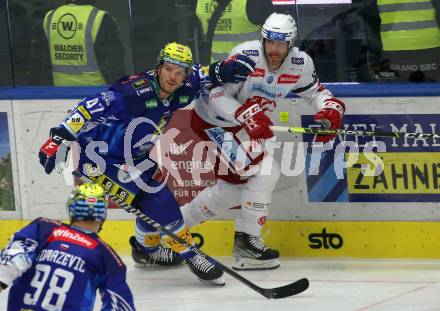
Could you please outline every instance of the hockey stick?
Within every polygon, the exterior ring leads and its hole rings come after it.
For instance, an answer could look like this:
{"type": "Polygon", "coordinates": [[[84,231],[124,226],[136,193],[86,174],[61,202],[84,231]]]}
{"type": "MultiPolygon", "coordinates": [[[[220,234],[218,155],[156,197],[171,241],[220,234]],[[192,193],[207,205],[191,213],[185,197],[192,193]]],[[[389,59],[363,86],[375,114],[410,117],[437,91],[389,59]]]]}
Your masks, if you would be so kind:
{"type": "Polygon", "coordinates": [[[305,134],[335,135],[365,136],[372,137],[372,136],[379,137],[414,138],[433,138],[435,139],[440,138],[440,134],[426,133],[409,133],[395,132],[373,131],[347,130],[341,129],[332,129],[310,128],[294,127],[274,126],[270,126],[270,130],[277,132],[285,132],[305,134]]]}
{"type": "MultiPolygon", "coordinates": [[[[223,271],[260,294],[269,299],[277,299],[292,296],[300,293],[306,290],[309,286],[309,282],[307,278],[303,278],[284,286],[273,288],[263,288],[258,286],[226,266],[209,256],[206,256],[223,269],[223,271]]],[[[135,215],[158,230],[165,233],[179,243],[194,249],[194,246],[188,244],[186,241],[141,212],[141,211],[131,206],[115,195],[109,193],[105,187],[104,188],[113,202],[126,211],[135,215]]],[[[99,178],[91,176],[87,177],[74,170],[73,175],[78,177],[85,182],[97,182],[99,178]]]]}

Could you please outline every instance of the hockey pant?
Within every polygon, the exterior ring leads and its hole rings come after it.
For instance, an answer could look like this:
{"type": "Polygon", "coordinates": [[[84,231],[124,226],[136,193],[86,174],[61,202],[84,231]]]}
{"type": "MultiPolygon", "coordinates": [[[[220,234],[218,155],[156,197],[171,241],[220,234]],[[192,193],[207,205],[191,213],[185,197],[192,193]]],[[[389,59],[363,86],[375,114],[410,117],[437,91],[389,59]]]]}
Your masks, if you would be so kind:
{"type": "MultiPolygon", "coordinates": [[[[121,199],[126,203],[138,209],[144,214],[157,222],[188,242],[188,244],[195,245],[188,227],[183,220],[179,205],[172,193],[165,184],[153,179],[157,168],[157,164],[139,175],[124,164],[119,161],[112,158],[103,158],[105,161],[105,170],[102,170],[82,153],[79,161],[79,165],[78,169],[80,173],[87,176],[104,187],[106,191],[116,196],[121,199]],[[147,186],[146,191],[139,187],[140,182],[147,186]],[[134,177],[130,176],[132,172],[134,177]]],[[[137,217],[135,227],[135,234],[137,242],[142,246],[145,252],[152,253],[157,250],[161,241],[185,259],[194,256],[193,252],[186,246],[179,243],[164,233],[159,232],[152,226],[137,217]]]]}
{"type": "MultiPolygon", "coordinates": [[[[253,175],[244,179],[230,170],[226,175],[217,174],[217,182],[215,186],[206,188],[197,195],[191,202],[184,205],[181,209],[185,222],[191,227],[219,215],[223,215],[229,209],[237,206],[241,206],[240,214],[235,223],[235,230],[255,236],[261,236],[262,228],[268,215],[272,200],[272,193],[280,176],[280,168],[278,163],[274,160],[272,156],[262,156],[257,158],[251,163],[257,168],[253,175]]],[[[213,126],[203,121],[194,113],[192,121],[193,130],[197,133],[199,137],[205,140],[210,139],[204,130],[213,126]]],[[[237,132],[238,128],[234,128],[233,132],[237,132]]]]}

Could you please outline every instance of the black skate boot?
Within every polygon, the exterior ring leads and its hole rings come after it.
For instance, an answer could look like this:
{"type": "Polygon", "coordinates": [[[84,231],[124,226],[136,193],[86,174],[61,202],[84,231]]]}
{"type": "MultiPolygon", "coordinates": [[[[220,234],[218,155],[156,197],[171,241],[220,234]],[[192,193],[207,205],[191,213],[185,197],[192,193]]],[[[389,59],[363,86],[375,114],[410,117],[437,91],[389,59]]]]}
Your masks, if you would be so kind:
{"type": "Polygon", "coordinates": [[[234,261],[232,268],[236,270],[266,270],[275,269],[280,266],[279,257],[279,252],[276,250],[268,248],[260,237],[254,236],[241,232],[235,232],[234,241],[234,261]]]}
{"type": "Polygon", "coordinates": [[[156,251],[150,254],[142,250],[141,246],[136,240],[135,236],[131,236],[129,240],[132,250],[131,254],[136,266],[141,267],[151,267],[156,265],[165,266],[175,266],[181,264],[183,261],[178,254],[173,251],[169,248],[164,247],[160,244],[159,247],[156,251]]]}
{"type": "Polygon", "coordinates": [[[224,286],[226,281],[222,278],[223,272],[222,268],[215,264],[206,257],[206,255],[199,250],[195,250],[196,254],[188,259],[185,260],[187,264],[193,273],[202,281],[207,281],[215,285],[224,286]]]}

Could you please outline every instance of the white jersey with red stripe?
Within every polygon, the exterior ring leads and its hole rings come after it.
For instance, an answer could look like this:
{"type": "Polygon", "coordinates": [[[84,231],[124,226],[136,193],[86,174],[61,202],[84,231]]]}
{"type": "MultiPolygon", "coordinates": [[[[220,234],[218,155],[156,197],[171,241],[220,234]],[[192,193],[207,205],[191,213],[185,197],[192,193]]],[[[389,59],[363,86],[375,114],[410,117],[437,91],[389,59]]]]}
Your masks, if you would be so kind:
{"type": "Polygon", "coordinates": [[[246,102],[246,100],[255,96],[259,96],[276,101],[285,98],[290,91],[305,99],[308,103],[313,105],[318,112],[324,105],[324,100],[334,98],[333,94],[320,83],[315,71],[313,61],[309,55],[295,47],[291,49],[280,67],[276,70],[270,70],[265,57],[262,43],[257,40],[245,42],[236,46],[230,53],[231,56],[240,53],[248,56],[256,62],[256,67],[255,72],[250,75],[246,81],[236,84],[226,84],[212,89],[208,98],[203,96],[196,100],[194,108],[196,112],[204,121],[216,126],[225,127],[237,126],[239,123],[235,118],[235,112],[239,106],[246,102]]]}

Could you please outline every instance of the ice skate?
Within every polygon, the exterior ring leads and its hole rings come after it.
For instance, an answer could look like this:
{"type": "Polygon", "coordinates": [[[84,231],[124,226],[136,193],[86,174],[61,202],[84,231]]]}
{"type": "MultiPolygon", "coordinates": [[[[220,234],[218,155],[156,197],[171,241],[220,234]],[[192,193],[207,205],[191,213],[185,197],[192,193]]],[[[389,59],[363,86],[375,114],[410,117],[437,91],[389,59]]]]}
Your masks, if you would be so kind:
{"type": "Polygon", "coordinates": [[[136,266],[146,268],[144,267],[163,266],[175,266],[183,263],[183,259],[180,258],[180,256],[169,248],[159,245],[158,249],[154,252],[150,254],[142,250],[141,246],[136,240],[136,239],[133,235],[129,240],[132,250],[131,254],[136,266]]]}
{"type": "Polygon", "coordinates": [[[263,240],[259,237],[250,235],[242,232],[235,232],[234,241],[234,261],[232,268],[236,270],[266,270],[275,269],[280,266],[279,257],[279,253],[277,250],[271,249],[265,245],[263,240]]]}
{"type": "Polygon", "coordinates": [[[187,265],[196,276],[203,282],[208,282],[213,285],[224,286],[225,282],[222,276],[224,271],[217,265],[207,258],[206,255],[199,250],[197,250],[195,255],[186,260],[187,265]]]}

